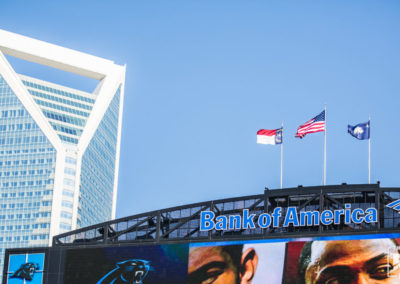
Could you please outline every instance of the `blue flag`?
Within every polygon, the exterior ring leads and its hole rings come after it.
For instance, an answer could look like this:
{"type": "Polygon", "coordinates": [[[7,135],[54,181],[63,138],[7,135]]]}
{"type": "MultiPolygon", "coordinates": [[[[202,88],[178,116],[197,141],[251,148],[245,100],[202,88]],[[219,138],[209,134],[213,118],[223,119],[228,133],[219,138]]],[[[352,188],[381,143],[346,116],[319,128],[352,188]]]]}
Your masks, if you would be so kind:
{"type": "Polygon", "coordinates": [[[361,123],[354,126],[348,125],[348,133],[354,137],[360,140],[365,140],[370,138],[370,121],[369,121],[365,123],[361,123]]]}

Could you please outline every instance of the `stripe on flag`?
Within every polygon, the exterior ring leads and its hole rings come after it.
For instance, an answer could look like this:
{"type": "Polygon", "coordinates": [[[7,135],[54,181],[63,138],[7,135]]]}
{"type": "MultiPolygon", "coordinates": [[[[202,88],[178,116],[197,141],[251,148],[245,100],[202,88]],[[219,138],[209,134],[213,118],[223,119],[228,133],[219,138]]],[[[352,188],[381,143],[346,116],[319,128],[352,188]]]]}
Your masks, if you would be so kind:
{"type": "Polygon", "coordinates": [[[326,131],[325,130],[325,110],[320,113],[320,114],[306,122],[298,127],[295,137],[302,138],[307,134],[326,131]]]}

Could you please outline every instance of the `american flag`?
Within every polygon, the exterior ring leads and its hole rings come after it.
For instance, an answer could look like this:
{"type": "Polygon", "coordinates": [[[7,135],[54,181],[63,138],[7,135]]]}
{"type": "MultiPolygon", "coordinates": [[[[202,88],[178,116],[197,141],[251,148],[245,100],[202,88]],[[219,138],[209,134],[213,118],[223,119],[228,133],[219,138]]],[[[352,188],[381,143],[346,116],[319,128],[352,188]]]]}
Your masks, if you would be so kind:
{"type": "Polygon", "coordinates": [[[303,138],[306,134],[325,131],[325,110],[318,115],[298,127],[295,137],[303,138]]]}

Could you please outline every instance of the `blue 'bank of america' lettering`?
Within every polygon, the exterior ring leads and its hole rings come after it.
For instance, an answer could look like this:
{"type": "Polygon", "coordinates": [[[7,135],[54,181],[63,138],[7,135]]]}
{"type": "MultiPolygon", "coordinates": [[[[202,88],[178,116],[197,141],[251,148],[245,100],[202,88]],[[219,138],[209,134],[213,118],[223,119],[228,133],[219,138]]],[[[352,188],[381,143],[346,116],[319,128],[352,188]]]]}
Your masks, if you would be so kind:
{"type": "MultiPolygon", "coordinates": [[[[288,207],[283,221],[283,227],[294,226],[294,227],[305,226],[332,225],[331,224],[339,225],[342,221],[345,224],[350,224],[373,223],[377,222],[377,212],[376,208],[368,208],[366,209],[356,208],[352,210],[350,204],[345,204],[345,209],[325,210],[320,213],[319,211],[304,211],[298,212],[296,207],[288,207]]],[[[200,214],[200,231],[219,230],[252,229],[258,228],[279,227],[280,221],[282,217],[282,207],[275,207],[272,213],[250,214],[249,209],[244,209],[242,215],[222,215],[216,217],[214,211],[202,211],[200,214]]]]}

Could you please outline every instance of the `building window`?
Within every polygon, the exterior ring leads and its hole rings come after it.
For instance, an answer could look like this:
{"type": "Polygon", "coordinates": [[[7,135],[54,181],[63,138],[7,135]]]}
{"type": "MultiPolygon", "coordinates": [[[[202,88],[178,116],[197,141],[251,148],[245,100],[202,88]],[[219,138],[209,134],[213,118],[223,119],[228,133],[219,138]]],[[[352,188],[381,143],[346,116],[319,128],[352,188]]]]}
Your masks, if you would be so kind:
{"type": "Polygon", "coordinates": [[[76,161],[77,162],[75,158],[70,157],[66,157],[65,162],[69,164],[76,165],[76,161]]]}
{"type": "Polygon", "coordinates": [[[70,202],[65,200],[62,201],[62,206],[68,208],[72,208],[73,206],[74,205],[70,202]]]}
{"type": "Polygon", "coordinates": [[[64,178],[64,185],[72,186],[76,185],[75,184],[74,180],[68,178],[64,178]]]}

